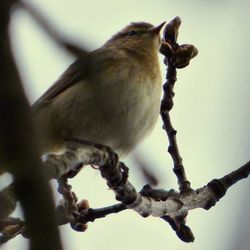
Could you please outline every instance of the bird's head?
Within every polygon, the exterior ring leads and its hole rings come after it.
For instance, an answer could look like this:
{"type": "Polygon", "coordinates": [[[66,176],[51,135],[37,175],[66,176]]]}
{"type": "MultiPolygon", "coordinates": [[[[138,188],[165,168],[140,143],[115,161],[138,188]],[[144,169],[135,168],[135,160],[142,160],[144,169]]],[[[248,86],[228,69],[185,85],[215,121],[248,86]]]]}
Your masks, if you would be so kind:
{"type": "Polygon", "coordinates": [[[132,23],[127,26],[123,29],[110,38],[111,39],[106,42],[105,46],[113,46],[119,49],[128,48],[126,49],[141,50],[150,50],[154,49],[159,50],[160,44],[161,43],[160,32],[165,23],[166,22],[164,22],[157,26],[152,26],[154,25],[144,22],[135,22],[137,23],[132,23]]]}

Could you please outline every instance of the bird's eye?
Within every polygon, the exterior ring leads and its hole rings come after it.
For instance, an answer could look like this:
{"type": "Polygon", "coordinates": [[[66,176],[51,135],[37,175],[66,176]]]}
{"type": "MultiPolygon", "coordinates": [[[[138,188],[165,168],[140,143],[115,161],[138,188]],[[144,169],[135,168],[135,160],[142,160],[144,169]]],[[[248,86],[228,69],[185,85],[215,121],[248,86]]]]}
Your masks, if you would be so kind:
{"type": "Polygon", "coordinates": [[[137,33],[135,32],[137,31],[133,30],[129,32],[128,31],[128,36],[133,36],[137,33]]]}

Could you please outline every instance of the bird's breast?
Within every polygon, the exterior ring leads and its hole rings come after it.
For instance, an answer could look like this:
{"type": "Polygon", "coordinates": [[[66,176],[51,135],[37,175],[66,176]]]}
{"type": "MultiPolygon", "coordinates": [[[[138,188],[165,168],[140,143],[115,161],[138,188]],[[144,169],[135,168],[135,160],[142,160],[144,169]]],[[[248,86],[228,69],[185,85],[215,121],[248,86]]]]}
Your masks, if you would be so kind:
{"type": "Polygon", "coordinates": [[[100,96],[101,116],[104,116],[102,120],[107,121],[108,132],[107,137],[107,144],[111,145],[116,150],[122,154],[126,154],[152,130],[156,122],[159,115],[160,106],[161,84],[161,77],[160,73],[153,76],[144,72],[134,70],[134,72],[128,72],[127,76],[121,77],[104,88],[100,96]]]}

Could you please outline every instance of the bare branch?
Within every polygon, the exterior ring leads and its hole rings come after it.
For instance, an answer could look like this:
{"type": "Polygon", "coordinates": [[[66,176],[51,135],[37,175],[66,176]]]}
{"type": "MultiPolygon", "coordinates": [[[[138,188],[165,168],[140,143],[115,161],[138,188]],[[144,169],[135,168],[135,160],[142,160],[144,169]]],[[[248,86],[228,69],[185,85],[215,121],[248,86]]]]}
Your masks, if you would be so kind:
{"type": "MultiPolygon", "coordinates": [[[[187,215],[189,211],[198,208],[208,209],[218,201],[222,197],[221,192],[217,191],[216,187],[225,186],[224,182],[228,183],[236,183],[236,181],[246,177],[249,173],[249,163],[245,164],[243,167],[220,179],[214,180],[210,182],[205,186],[194,191],[187,193],[184,195],[173,190],[168,191],[162,190],[154,190],[147,185],[139,194],[135,189],[131,183],[127,180],[128,170],[124,163],[118,161],[117,155],[113,153],[110,149],[104,146],[91,144],[77,140],[71,143],[71,153],[72,165],[68,160],[67,165],[71,166],[71,170],[74,169],[75,160],[84,161],[84,164],[93,164],[98,165],[102,175],[107,181],[108,186],[115,192],[117,200],[122,202],[126,207],[132,209],[144,217],[151,216],[167,218],[176,224],[179,223],[181,227],[177,233],[180,238],[186,241],[193,241],[191,230],[185,225],[184,219],[187,215]],[[233,177],[233,181],[228,181],[232,179],[233,177]]],[[[60,160],[66,161],[63,155],[57,158],[57,163],[54,161],[51,166],[55,163],[59,166],[65,165],[64,163],[60,165],[60,160]]],[[[231,186],[228,184],[227,189],[231,186]]]]}
{"type": "MultiPolygon", "coordinates": [[[[74,230],[79,231],[85,231],[87,227],[87,223],[99,218],[102,218],[109,214],[119,212],[125,209],[132,209],[143,217],[152,216],[161,218],[168,222],[175,231],[178,237],[186,242],[194,241],[194,237],[190,228],[185,225],[185,218],[190,210],[198,208],[202,208],[207,210],[216,204],[230,186],[240,180],[247,177],[250,172],[250,161],[237,170],[219,179],[213,180],[203,187],[195,190],[184,195],[173,190],[153,189],[148,185],[143,188],[141,192],[137,192],[133,186],[127,179],[128,174],[126,166],[121,162],[119,162],[117,156],[107,147],[96,144],[76,140],[68,144],[71,145],[71,154],[67,161],[68,166],[70,166],[64,176],[59,177],[59,189],[64,198],[57,209],[58,221],[58,225],[69,223],[74,230]],[[90,208],[88,203],[85,199],[79,202],[76,196],[71,190],[71,186],[67,184],[67,179],[74,177],[81,168],[79,163],[75,166],[76,158],[79,162],[84,160],[84,164],[94,164],[98,165],[102,175],[107,180],[108,186],[114,191],[117,200],[123,202],[112,206],[96,209],[90,208]]],[[[50,163],[50,167],[58,168],[65,165],[65,160],[69,155],[68,151],[63,155],[59,156],[50,163]]]]}
{"type": "MultiPolygon", "coordinates": [[[[241,167],[234,171],[230,173],[219,179],[215,179],[208,183],[207,186],[211,189],[212,189],[214,193],[216,196],[216,201],[220,201],[218,200],[223,197],[228,189],[239,181],[243,179],[248,177],[250,173],[250,161],[249,161],[241,167]]],[[[204,208],[208,209],[216,203],[211,203],[206,207],[204,208]]]]}

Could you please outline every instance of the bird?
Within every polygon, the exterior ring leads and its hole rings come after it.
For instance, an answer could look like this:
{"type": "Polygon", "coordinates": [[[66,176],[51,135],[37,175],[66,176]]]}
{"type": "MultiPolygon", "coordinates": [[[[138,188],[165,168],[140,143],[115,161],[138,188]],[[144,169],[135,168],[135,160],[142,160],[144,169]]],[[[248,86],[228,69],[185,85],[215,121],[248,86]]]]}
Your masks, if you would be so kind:
{"type": "Polygon", "coordinates": [[[161,43],[160,32],[165,23],[155,26],[146,22],[133,22],[112,36],[104,45],[88,54],[86,63],[86,58],[77,58],[56,81],[32,106],[32,115],[35,124],[42,136],[41,153],[46,154],[61,152],[65,151],[67,146],[66,139],[74,138],[104,145],[110,147],[121,157],[127,156],[153,129],[159,116],[162,85],[162,81],[158,54],[161,43]]]}

